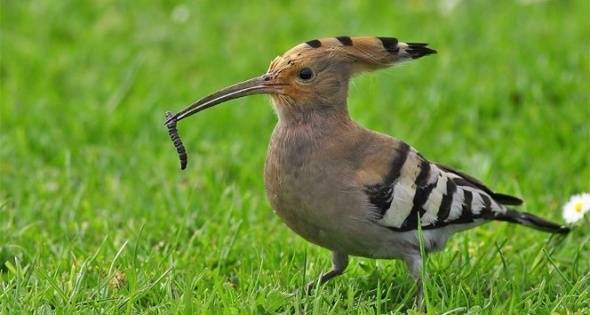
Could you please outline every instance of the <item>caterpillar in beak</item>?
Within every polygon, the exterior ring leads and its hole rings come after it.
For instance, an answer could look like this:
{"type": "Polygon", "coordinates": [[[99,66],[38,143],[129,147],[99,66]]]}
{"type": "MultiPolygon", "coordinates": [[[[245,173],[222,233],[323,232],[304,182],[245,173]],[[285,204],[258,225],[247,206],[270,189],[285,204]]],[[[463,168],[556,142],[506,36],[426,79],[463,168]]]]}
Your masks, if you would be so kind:
{"type": "Polygon", "coordinates": [[[168,128],[168,132],[171,140],[177,152],[179,157],[181,170],[187,169],[186,168],[188,160],[188,156],[186,150],[178,133],[177,126],[177,120],[170,111],[165,113],[166,121],[166,127],[168,128]]]}

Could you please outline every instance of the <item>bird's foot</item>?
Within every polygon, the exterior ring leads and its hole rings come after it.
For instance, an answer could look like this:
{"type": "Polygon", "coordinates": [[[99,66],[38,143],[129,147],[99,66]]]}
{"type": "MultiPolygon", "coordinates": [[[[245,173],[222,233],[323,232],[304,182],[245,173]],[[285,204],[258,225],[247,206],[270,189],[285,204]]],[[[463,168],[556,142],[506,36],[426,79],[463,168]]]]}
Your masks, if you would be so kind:
{"type": "Polygon", "coordinates": [[[306,295],[310,295],[312,294],[314,289],[316,289],[316,287],[320,287],[319,286],[317,281],[313,281],[309,283],[305,286],[305,293],[306,295]]]}

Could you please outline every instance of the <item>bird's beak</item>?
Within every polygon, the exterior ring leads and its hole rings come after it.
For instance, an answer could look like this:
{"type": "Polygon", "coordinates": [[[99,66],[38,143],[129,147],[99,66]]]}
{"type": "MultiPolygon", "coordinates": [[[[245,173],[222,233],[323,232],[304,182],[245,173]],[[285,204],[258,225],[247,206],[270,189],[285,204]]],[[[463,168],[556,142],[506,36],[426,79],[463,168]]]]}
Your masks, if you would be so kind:
{"type": "Polygon", "coordinates": [[[259,94],[270,94],[279,93],[279,88],[282,84],[275,83],[270,74],[264,74],[264,75],[250,79],[223,89],[199,100],[195,102],[179,112],[171,116],[166,120],[166,124],[172,121],[179,121],[203,110],[224,102],[234,99],[250,95],[259,94]]]}

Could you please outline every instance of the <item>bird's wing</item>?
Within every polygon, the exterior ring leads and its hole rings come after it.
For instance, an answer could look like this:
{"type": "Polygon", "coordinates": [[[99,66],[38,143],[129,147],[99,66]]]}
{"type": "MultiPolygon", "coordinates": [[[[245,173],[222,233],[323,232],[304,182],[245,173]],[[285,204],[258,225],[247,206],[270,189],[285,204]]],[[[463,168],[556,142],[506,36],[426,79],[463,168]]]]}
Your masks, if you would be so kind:
{"type": "Polygon", "coordinates": [[[520,205],[524,202],[520,198],[513,196],[494,192],[477,179],[471,176],[460,171],[455,170],[449,167],[439,163],[436,163],[436,166],[445,171],[449,173],[455,174],[462,178],[464,185],[470,186],[481,189],[489,195],[496,201],[504,205],[520,205]]]}
{"type": "Polygon", "coordinates": [[[462,224],[471,223],[478,219],[490,219],[506,212],[505,204],[521,204],[520,198],[495,193],[488,188],[475,178],[441,165],[430,162],[415,150],[405,143],[399,142],[396,147],[387,172],[381,183],[366,186],[365,191],[375,213],[374,221],[395,231],[407,231],[417,229],[420,221],[422,229],[436,228],[452,224],[462,224]]]}

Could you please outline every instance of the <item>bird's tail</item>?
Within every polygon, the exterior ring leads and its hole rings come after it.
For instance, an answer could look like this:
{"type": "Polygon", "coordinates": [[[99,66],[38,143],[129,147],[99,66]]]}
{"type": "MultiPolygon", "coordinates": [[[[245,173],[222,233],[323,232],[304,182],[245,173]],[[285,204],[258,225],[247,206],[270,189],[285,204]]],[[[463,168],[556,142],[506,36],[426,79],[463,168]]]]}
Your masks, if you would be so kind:
{"type": "Polygon", "coordinates": [[[508,209],[505,213],[496,215],[494,218],[494,220],[504,221],[519,224],[538,230],[551,233],[566,234],[570,232],[570,228],[569,227],[557,224],[544,219],[529,213],[524,212],[520,212],[512,209],[508,209]]]}

